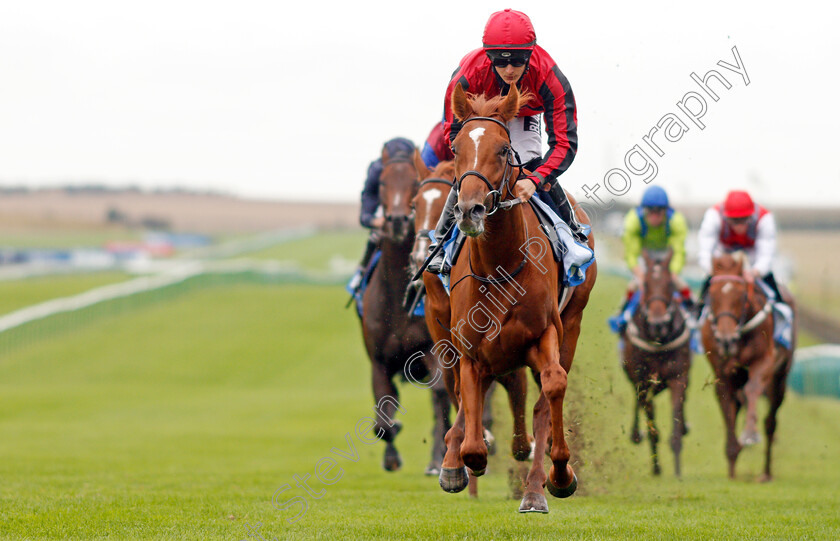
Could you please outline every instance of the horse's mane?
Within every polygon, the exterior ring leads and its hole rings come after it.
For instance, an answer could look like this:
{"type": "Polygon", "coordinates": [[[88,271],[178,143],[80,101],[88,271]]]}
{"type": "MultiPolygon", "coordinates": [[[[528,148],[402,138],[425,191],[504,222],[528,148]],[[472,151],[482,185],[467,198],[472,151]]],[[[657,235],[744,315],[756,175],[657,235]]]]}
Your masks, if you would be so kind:
{"type": "MultiPolygon", "coordinates": [[[[498,95],[487,99],[485,94],[478,95],[467,93],[468,100],[476,116],[500,118],[499,108],[501,103],[507,96],[498,95]]],[[[518,109],[520,109],[528,103],[533,97],[533,93],[527,92],[519,95],[518,109]]]]}
{"type": "Polygon", "coordinates": [[[737,273],[741,269],[749,267],[749,260],[743,251],[738,250],[730,253],[724,253],[713,258],[713,274],[726,274],[737,273]]]}

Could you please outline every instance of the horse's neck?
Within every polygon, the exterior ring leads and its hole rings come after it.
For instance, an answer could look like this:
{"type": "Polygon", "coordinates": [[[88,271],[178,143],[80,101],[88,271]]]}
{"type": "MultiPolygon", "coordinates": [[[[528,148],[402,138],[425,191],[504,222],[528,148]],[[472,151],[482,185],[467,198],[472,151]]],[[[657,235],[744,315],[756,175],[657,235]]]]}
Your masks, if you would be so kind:
{"type": "Polygon", "coordinates": [[[475,272],[491,275],[497,274],[496,269],[500,266],[509,272],[521,263],[528,249],[527,245],[529,232],[526,225],[526,217],[523,213],[523,205],[518,205],[509,210],[501,210],[485,221],[486,227],[485,233],[479,237],[471,239],[471,262],[475,272]]]}
{"type": "Polygon", "coordinates": [[[769,299],[760,285],[756,283],[754,286],[754,291],[751,299],[748,295],[748,303],[746,316],[748,321],[762,310],[769,299]]]}
{"type": "Polygon", "coordinates": [[[408,270],[408,265],[411,249],[413,244],[413,240],[409,235],[404,241],[398,243],[386,238],[380,240],[380,247],[382,251],[382,255],[379,264],[381,273],[384,278],[383,282],[386,294],[393,293],[398,296],[402,296],[409,281],[408,270]]]}

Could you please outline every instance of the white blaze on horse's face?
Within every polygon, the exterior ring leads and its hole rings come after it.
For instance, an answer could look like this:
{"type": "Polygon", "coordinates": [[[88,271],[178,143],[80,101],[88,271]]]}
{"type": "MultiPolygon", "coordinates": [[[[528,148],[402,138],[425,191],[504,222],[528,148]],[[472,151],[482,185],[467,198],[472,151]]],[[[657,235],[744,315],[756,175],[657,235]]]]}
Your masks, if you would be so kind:
{"type": "Polygon", "coordinates": [[[397,192],[395,195],[393,202],[394,207],[396,207],[399,205],[401,198],[401,193],[397,192]]]}
{"type": "Polygon", "coordinates": [[[426,203],[426,206],[424,216],[424,222],[421,228],[428,229],[431,225],[431,209],[433,204],[442,194],[441,190],[435,188],[425,191],[422,196],[426,203]]]}
{"type": "Polygon", "coordinates": [[[469,133],[470,137],[474,142],[475,146],[475,155],[474,168],[477,167],[478,149],[479,145],[479,141],[485,132],[485,128],[481,127],[477,127],[469,133]]]}
{"type": "Polygon", "coordinates": [[[733,285],[731,282],[727,282],[722,288],[722,290],[721,290],[723,294],[727,294],[733,287],[733,285]]]}
{"type": "Polygon", "coordinates": [[[661,265],[656,265],[654,266],[653,271],[653,276],[655,279],[659,279],[661,275],[661,269],[662,269],[661,265]]]}

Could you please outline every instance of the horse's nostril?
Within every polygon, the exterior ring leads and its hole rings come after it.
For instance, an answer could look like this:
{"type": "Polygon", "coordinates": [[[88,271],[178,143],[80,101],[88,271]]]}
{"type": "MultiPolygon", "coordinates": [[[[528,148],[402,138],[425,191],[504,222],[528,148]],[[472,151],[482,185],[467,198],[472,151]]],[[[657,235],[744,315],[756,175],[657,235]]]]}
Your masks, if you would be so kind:
{"type": "Polygon", "coordinates": [[[482,219],[485,215],[486,211],[486,207],[482,204],[477,204],[473,206],[470,212],[471,216],[474,220],[478,220],[482,219]]]}

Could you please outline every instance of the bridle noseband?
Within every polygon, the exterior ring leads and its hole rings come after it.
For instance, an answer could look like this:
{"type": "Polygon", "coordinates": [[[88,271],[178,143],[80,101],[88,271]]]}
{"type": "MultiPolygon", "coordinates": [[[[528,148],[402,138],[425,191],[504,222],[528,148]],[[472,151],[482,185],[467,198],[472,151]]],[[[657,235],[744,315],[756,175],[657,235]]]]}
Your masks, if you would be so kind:
{"type": "Polygon", "coordinates": [[[507,210],[522,202],[519,198],[502,201],[505,192],[509,195],[513,195],[510,188],[510,180],[511,174],[514,168],[521,168],[523,164],[519,163],[513,163],[514,151],[510,143],[511,139],[509,128],[504,123],[497,119],[490,117],[472,117],[462,122],[462,131],[464,125],[472,121],[490,121],[495,123],[503,128],[508,138],[508,142],[505,160],[505,169],[502,176],[502,182],[498,190],[490,182],[485,175],[478,171],[474,170],[469,170],[463,173],[457,180],[455,184],[456,191],[460,192],[461,185],[465,178],[472,176],[476,177],[482,181],[487,187],[490,192],[484,198],[491,197],[491,204],[487,209],[485,213],[488,217],[500,209],[507,210]]]}
{"type": "MultiPolygon", "coordinates": [[[[746,314],[748,310],[748,293],[745,289],[743,297],[742,309],[740,315],[730,311],[725,311],[720,313],[716,313],[710,309],[709,319],[711,323],[713,330],[717,331],[717,322],[723,317],[728,317],[732,319],[736,322],[736,334],[740,336],[746,319],[746,314]]],[[[734,275],[718,275],[712,277],[710,283],[714,283],[723,281],[730,282],[745,283],[746,281],[742,276],[734,275]]]]}
{"type": "MultiPolygon", "coordinates": [[[[492,197],[492,205],[484,212],[487,217],[500,210],[508,210],[523,202],[517,196],[513,199],[502,201],[503,193],[513,196],[510,187],[510,179],[513,169],[522,167],[522,163],[514,163],[515,152],[511,145],[511,138],[509,128],[500,120],[490,117],[472,117],[463,121],[462,127],[472,121],[490,121],[503,128],[508,138],[508,143],[506,148],[505,167],[499,189],[495,188],[483,173],[475,170],[469,170],[463,173],[455,182],[454,189],[459,193],[463,180],[470,176],[474,176],[481,180],[490,191],[487,195],[492,197]]],[[[450,292],[457,285],[467,278],[473,278],[484,283],[499,285],[507,283],[523,270],[529,258],[526,250],[522,261],[516,269],[509,273],[505,272],[501,278],[485,277],[476,274],[472,267],[472,260],[468,258],[470,272],[450,286],[450,292]]],[[[527,222],[525,222],[525,234],[528,238],[527,222]]]]}

